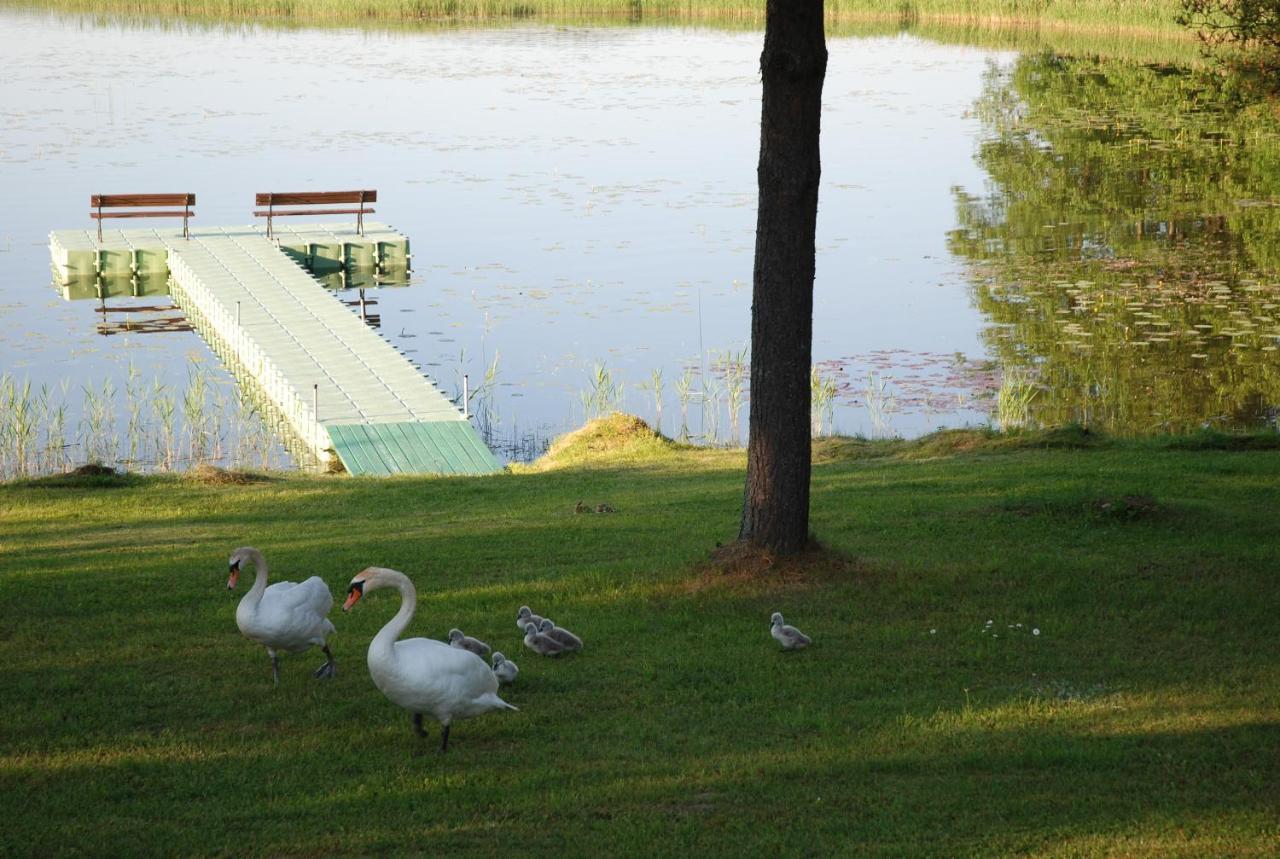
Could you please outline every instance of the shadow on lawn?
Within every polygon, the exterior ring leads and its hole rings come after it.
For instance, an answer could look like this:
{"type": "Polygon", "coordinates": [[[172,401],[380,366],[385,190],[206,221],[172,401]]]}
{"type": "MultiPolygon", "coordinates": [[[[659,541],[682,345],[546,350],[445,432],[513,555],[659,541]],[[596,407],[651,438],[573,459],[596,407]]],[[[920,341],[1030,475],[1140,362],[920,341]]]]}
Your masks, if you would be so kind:
{"type": "MultiPolygon", "coordinates": [[[[375,723],[336,717],[322,727],[296,723],[283,732],[219,733],[175,729],[135,753],[103,747],[97,762],[44,769],[36,756],[3,778],[25,814],[5,838],[11,850],[48,855],[88,844],[108,852],[159,844],[186,853],[216,853],[235,843],[256,853],[324,855],[371,851],[490,851],[494,844],[519,840],[525,852],[562,849],[567,837],[581,849],[638,849],[652,837],[667,851],[725,854],[757,845],[807,852],[835,849],[917,853],[1012,852],[1041,849],[1091,836],[1148,835],[1151,850],[1178,844],[1181,828],[1203,819],[1237,818],[1244,833],[1259,838],[1272,814],[1280,725],[1254,723],[1181,731],[1097,732],[1084,723],[922,734],[872,726],[785,738],[767,730],[727,751],[680,756],[678,735],[653,748],[625,731],[610,744],[560,747],[528,736],[538,722],[514,717],[468,724],[450,755],[422,752],[405,724],[379,711],[375,723]]],[[[571,744],[581,714],[555,716],[551,728],[571,744]]],[[[679,724],[677,731],[715,731],[715,724],[679,724]]],[[[249,705],[242,718],[258,718],[249,705]]]]}

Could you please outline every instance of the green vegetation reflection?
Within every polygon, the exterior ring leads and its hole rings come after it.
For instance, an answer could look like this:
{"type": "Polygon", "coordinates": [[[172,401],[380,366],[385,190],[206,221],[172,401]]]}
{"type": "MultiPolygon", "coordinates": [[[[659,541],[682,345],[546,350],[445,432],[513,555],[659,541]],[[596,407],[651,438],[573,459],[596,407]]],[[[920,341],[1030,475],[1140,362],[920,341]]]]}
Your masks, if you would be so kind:
{"type": "Polygon", "coordinates": [[[1035,379],[1036,395],[1023,398],[1022,423],[1045,426],[1076,422],[1123,434],[1182,432],[1205,426],[1238,429],[1274,424],[1280,395],[1280,367],[1276,353],[1280,329],[1280,254],[1275,243],[1280,219],[1280,149],[1274,104],[1246,102],[1225,79],[1183,69],[1044,54],[1023,56],[1008,68],[990,68],[976,110],[986,133],[977,158],[989,177],[988,193],[982,197],[956,189],[959,228],[949,237],[952,251],[970,262],[975,303],[990,321],[983,337],[1007,375],[1035,379]]]}

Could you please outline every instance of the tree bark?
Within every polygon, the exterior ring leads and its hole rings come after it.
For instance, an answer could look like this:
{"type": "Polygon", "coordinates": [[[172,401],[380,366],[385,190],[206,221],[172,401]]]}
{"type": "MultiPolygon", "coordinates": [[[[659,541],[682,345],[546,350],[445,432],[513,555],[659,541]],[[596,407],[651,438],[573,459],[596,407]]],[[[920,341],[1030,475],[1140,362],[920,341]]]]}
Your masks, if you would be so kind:
{"type": "Polygon", "coordinates": [[[819,140],[822,90],[827,62],[822,0],[767,0],[765,41],[760,63],[763,85],[760,158],[758,169],[759,194],[753,287],[748,461],[740,539],[782,555],[799,552],[807,546],[811,457],[810,388],[815,237],[820,171],[819,140]]]}

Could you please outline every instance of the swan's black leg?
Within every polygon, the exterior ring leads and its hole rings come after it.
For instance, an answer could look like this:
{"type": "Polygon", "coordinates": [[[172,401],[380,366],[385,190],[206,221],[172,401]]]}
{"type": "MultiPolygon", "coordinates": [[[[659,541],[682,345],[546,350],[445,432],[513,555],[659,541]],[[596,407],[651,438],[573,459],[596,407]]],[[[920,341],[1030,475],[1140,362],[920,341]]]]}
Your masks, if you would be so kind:
{"type": "Polygon", "coordinates": [[[422,714],[413,714],[413,723],[416,734],[420,737],[425,737],[429,735],[423,727],[422,722],[422,714]]]}
{"type": "Polygon", "coordinates": [[[336,662],[329,648],[326,643],[322,649],[328,660],[314,672],[313,676],[317,678],[326,679],[332,678],[336,676],[336,662]]]}
{"type": "Polygon", "coordinates": [[[445,724],[443,727],[441,751],[442,753],[447,752],[448,742],[451,724],[445,724]]]}
{"type": "Polygon", "coordinates": [[[271,659],[272,665],[274,684],[278,688],[280,680],[279,669],[279,659],[278,654],[274,651],[268,651],[271,659]]]}

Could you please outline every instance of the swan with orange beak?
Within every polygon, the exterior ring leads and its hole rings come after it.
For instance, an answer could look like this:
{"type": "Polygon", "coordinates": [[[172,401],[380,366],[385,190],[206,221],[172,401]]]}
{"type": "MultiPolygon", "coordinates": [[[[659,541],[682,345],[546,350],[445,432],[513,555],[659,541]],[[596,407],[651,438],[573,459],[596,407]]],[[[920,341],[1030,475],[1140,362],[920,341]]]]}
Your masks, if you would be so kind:
{"type": "Polygon", "coordinates": [[[236,611],[237,626],[245,637],[265,647],[271,660],[275,685],[279,686],[279,652],[302,652],[314,646],[320,647],[328,660],[314,672],[313,676],[324,679],[336,676],[336,662],[327,644],[327,639],[336,629],[326,617],[334,602],[327,585],[316,575],[300,583],[280,582],[267,586],[268,568],[261,551],[251,547],[235,549],[229,560],[228,590],[235,590],[242,564],[253,563],[256,572],[254,585],[240,602],[236,611]]]}
{"type": "Polygon", "coordinates": [[[422,724],[423,716],[429,714],[442,725],[441,752],[447,751],[451,724],[454,720],[475,717],[494,710],[518,710],[497,696],[498,681],[488,664],[474,653],[426,638],[398,639],[415,615],[417,594],[412,581],[402,573],[388,568],[368,567],[351,579],[343,610],[348,611],[366,594],[382,588],[395,588],[401,593],[401,604],[397,613],[374,637],[369,647],[367,659],[370,675],[375,685],[388,699],[411,713],[415,730],[419,736],[427,736],[422,724]]]}

